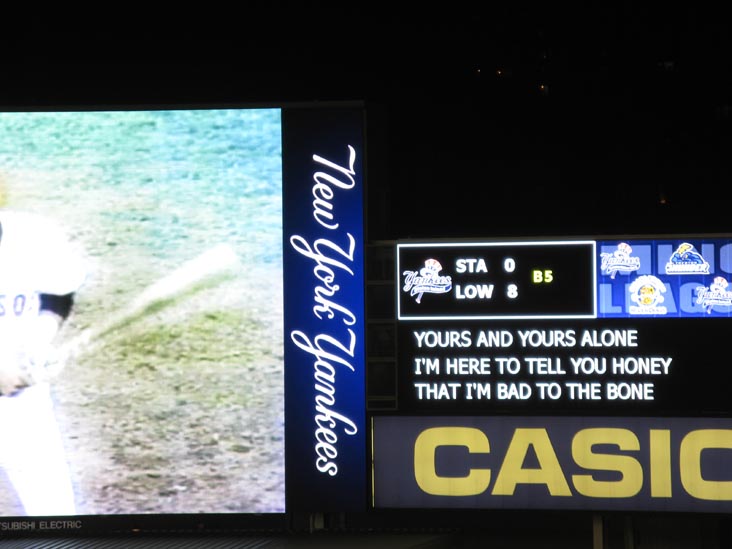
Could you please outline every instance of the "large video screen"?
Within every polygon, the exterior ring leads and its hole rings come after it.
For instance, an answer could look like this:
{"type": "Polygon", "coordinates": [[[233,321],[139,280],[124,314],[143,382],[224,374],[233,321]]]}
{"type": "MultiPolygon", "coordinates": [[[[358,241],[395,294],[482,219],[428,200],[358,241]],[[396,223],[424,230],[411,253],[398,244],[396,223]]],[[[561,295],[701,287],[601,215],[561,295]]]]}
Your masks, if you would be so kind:
{"type": "MultiPolygon", "coordinates": [[[[305,240],[315,204],[334,222],[347,213],[358,227],[363,219],[342,207],[343,194],[353,189],[352,209],[361,208],[362,178],[361,111],[356,107],[115,109],[96,111],[21,111],[0,113],[0,433],[0,517],[81,517],[206,514],[281,514],[304,503],[288,493],[313,469],[315,478],[334,477],[316,470],[322,449],[307,438],[294,474],[286,474],[285,357],[292,339],[285,331],[284,282],[305,278],[286,275],[287,254],[304,255],[287,230],[305,240]],[[338,186],[346,175],[350,187],[338,186]]],[[[362,387],[361,344],[362,314],[351,301],[338,301],[358,316],[357,345],[351,344],[352,385],[362,387]]],[[[349,249],[349,271],[361,287],[362,232],[340,225],[356,237],[349,249]]],[[[358,412],[350,413],[342,398],[327,405],[356,422],[358,443],[363,445],[363,402],[352,401],[358,412]]],[[[351,470],[341,462],[354,458],[340,445],[340,477],[363,478],[363,449],[351,470]]],[[[2,522],[8,528],[42,529],[48,521],[2,522]]],[[[312,430],[300,416],[295,432],[318,433],[315,417],[312,430]]],[[[294,377],[309,354],[292,354],[294,377]]],[[[337,428],[332,430],[326,450],[332,462],[337,428]]],[[[334,379],[329,390],[333,399],[341,386],[334,379]]],[[[304,334],[311,330],[307,319],[296,327],[304,334]]],[[[301,443],[294,437],[288,444],[296,451],[301,443]]]]}
{"type": "Polygon", "coordinates": [[[732,508],[732,410],[725,381],[732,302],[732,238],[724,235],[671,235],[663,237],[630,237],[587,239],[401,242],[396,249],[398,364],[398,409],[374,417],[374,506],[378,508],[479,508],[627,510],[667,510],[691,512],[729,512],[732,508]]]}

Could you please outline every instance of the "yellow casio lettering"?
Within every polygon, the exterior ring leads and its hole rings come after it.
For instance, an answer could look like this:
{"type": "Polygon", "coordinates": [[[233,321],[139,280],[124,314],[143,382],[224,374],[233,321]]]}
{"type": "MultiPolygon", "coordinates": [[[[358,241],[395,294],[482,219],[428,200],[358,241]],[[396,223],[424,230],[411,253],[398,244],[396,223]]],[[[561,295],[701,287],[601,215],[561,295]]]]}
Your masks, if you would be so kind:
{"type": "Polygon", "coordinates": [[[705,429],[691,432],[685,436],[680,445],[680,462],[689,464],[681,469],[681,482],[685,489],[690,495],[699,499],[725,501],[732,500],[732,481],[711,481],[703,478],[701,468],[701,454],[704,449],[732,449],[732,431],[728,430],[705,429]]]}
{"type": "Polygon", "coordinates": [[[467,476],[461,477],[442,477],[437,475],[435,468],[435,453],[437,448],[443,446],[465,446],[470,453],[489,453],[490,445],[487,437],[480,429],[464,427],[439,427],[425,430],[417,438],[414,449],[414,469],[416,482],[423,491],[432,495],[467,496],[481,494],[489,485],[491,474],[490,469],[471,469],[467,476]]]}
{"type": "Polygon", "coordinates": [[[620,498],[636,496],[640,491],[643,484],[643,471],[639,462],[631,456],[597,453],[593,452],[593,446],[600,444],[606,444],[615,446],[624,451],[639,451],[640,443],[636,435],[631,430],[615,428],[591,428],[578,431],[572,441],[572,455],[577,465],[589,470],[602,471],[618,471],[621,475],[621,479],[617,481],[599,481],[594,479],[593,475],[573,475],[572,480],[577,491],[584,496],[593,497],[620,498]]]}
{"type": "Polygon", "coordinates": [[[517,428],[509,445],[501,468],[497,476],[492,495],[513,495],[517,484],[545,484],[552,496],[568,496],[572,495],[546,430],[542,428],[517,428]],[[527,469],[522,467],[529,448],[533,446],[540,467],[527,469]]]}
{"type": "Polygon", "coordinates": [[[672,497],[671,449],[671,430],[651,429],[649,434],[650,450],[650,483],[651,497],[657,498],[666,497],[672,497]]]}
{"type": "MultiPolygon", "coordinates": [[[[574,488],[579,495],[591,498],[630,498],[638,495],[643,489],[646,475],[648,479],[646,486],[651,498],[672,498],[672,477],[680,478],[682,487],[690,496],[701,500],[732,501],[732,480],[727,481],[704,478],[702,468],[702,454],[704,450],[732,450],[732,429],[704,429],[692,431],[684,436],[674,457],[671,442],[671,431],[666,429],[648,429],[648,453],[648,471],[644,471],[641,460],[632,455],[595,451],[598,445],[614,446],[621,452],[641,452],[641,438],[633,430],[621,428],[587,428],[576,431],[571,442],[571,454],[575,464],[588,471],[606,471],[620,473],[619,480],[597,480],[594,474],[575,474],[570,477],[574,488]],[[679,469],[672,470],[672,464],[679,469]]],[[[464,476],[442,476],[438,474],[435,461],[437,449],[444,446],[465,447],[468,454],[489,454],[491,449],[488,437],[482,430],[471,427],[436,427],[427,429],[417,436],[414,448],[414,472],[417,485],[427,494],[439,496],[475,496],[488,491],[491,481],[491,468],[469,468],[464,476]]],[[[491,492],[494,496],[512,496],[518,484],[544,484],[551,496],[573,496],[546,428],[516,428],[506,450],[491,492]],[[531,447],[534,451],[539,465],[534,468],[524,468],[524,461],[531,447]]]]}

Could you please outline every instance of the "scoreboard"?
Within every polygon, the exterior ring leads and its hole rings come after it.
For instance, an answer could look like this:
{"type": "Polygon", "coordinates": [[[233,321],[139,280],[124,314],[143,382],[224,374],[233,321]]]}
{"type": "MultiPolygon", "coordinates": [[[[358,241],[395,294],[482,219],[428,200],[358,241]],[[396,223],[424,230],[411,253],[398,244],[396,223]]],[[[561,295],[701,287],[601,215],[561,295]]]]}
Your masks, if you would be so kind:
{"type": "Polygon", "coordinates": [[[726,374],[730,361],[732,239],[714,234],[676,237],[398,243],[396,248],[398,412],[373,418],[374,507],[541,508],[704,511],[732,511],[732,420],[726,374]]]}
{"type": "Polygon", "coordinates": [[[420,244],[399,246],[399,265],[404,266],[402,284],[404,292],[400,292],[399,320],[538,318],[594,317],[596,313],[594,294],[594,269],[595,243],[590,241],[573,242],[535,242],[487,243],[472,245],[446,245],[426,248],[420,244]],[[432,294],[452,294],[453,299],[428,298],[432,294]],[[443,262],[452,274],[441,274],[443,262]]]}

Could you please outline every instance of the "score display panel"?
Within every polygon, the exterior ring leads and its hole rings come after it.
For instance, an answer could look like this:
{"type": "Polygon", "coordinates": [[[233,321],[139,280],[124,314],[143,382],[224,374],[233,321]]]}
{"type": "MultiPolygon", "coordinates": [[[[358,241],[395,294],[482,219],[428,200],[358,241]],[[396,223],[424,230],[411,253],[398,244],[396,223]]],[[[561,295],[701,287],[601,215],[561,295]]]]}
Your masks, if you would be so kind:
{"type": "Polygon", "coordinates": [[[398,415],[373,417],[374,507],[390,507],[640,510],[727,512],[732,510],[732,425],[726,377],[732,309],[732,236],[695,236],[475,242],[398,243],[397,247],[398,415]]]}

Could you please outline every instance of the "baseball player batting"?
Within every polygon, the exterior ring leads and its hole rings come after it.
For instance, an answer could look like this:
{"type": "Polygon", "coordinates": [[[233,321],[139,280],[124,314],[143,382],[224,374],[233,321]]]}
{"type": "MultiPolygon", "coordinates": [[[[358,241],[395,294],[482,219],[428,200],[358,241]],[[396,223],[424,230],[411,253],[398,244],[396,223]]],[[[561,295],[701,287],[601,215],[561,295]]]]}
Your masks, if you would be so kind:
{"type": "Polygon", "coordinates": [[[44,371],[57,331],[72,309],[74,295],[85,279],[84,264],[59,229],[48,220],[32,214],[0,210],[0,466],[28,516],[70,515],[75,513],[74,494],[60,434],[55,417],[48,378],[44,371]]]}

